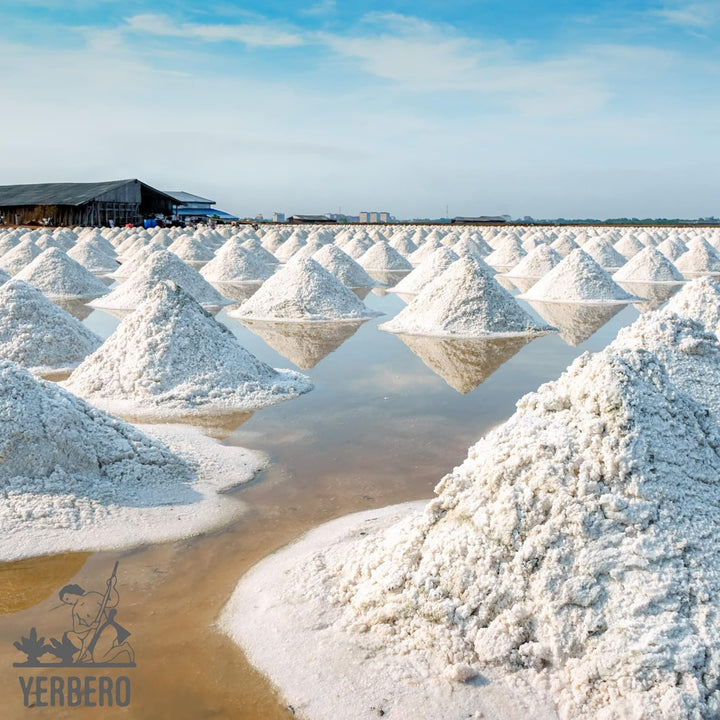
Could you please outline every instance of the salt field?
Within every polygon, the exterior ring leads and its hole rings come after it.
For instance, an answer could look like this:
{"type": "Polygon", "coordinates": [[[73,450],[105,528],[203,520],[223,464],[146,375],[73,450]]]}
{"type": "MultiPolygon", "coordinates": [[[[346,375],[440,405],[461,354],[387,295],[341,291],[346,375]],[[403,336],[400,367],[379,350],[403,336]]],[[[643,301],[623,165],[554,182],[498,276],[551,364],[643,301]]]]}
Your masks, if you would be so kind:
{"type": "MultiPolygon", "coordinates": [[[[126,611],[144,668],[132,686],[145,713],[158,717],[345,718],[384,716],[392,718],[709,718],[720,709],[715,678],[716,455],[719,291],[712,279],[717,229],[667,228],[481,227],[298,228],[205,229],[27,231],[0,234],[13,277],[0,287],[5,306],[0,390],[4,413],[0,553],[3,588],[0,657],[12,664],[18,627],[47,626],[55,585],[82,583],[119,559],[126,611]],[[103,279],[103,294],[72,292],[89,280],[103,279]],[[74,300],[71,315],[55,303],[74,300]]],[[[0,681],[8,718],[25,716],[21,697],[4,674],[0,681]]]]}

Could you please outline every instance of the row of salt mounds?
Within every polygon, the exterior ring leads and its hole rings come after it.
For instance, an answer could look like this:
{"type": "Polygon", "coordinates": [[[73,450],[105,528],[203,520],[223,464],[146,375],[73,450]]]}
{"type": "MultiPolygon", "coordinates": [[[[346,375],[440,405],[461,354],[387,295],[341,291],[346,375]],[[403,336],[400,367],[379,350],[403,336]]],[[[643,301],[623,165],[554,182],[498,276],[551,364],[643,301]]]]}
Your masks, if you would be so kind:
{"type": "Polygon", "coordinates": [[[42,250],[31,239],[22,239],[16,246],[11,249],[0,258],[0,268],[12,276],[19,272],[41,254],[42,250]]]}
{"type": "Polygon", "coordinates": [[[521,298],[531,301],[579,303],[627,303],[638,299],[628,293],[613,281],[612,277],[581,249],[575,249],[554,268],[535,284],[521,298]]]}
{"type": "Polygon", "coordinates": [[[428,285],[395,317],[379,326],[383,331],[416,335],[471,337],[525,335],[549,332],[553,328],[536,322],[492,276],[490,269],[479,261],[467,256],[455,261],[432,282],[428,285]]]}
{"type": "Polygon", "coordinates": [[[273,274],[273,270],[256,257],[254,253],[243,246],[241,240],[236,238],[231,238],[218,250],[214,258],[199,271],[203,278],[211,282],[242,283],[261,283],[273,274]]]}
{"type": "Polygon", "coordinates": [[[687,243],[688,250],[675,261],[676,268],[686,276],[700,275],[709,274],[713,275],[720,274],[720,253],[702,238],[694,238],[687,243]]]}
{"type": "Polygon", "coordinates": [[[454,262],[460,258],[452,249],[441,247],[436,250],[388,292],[402,294],[417,294],[440,275],[454,262]]]}
{"type": "Polygon", "coordinates": [[[311,257],[314,260],[339,280],[345,287],[358,289],[378,286],[379,283],[369,276],[363,267],[337,246],[332,244],[326,244],[311,257]]]}
{"type": "Polygon", "coordinates": [[[197,431],[156,427],[141,430],[93,407],[54,384],[36,380],[29,372],[8,361],[0,362],[0,561],[73,550],[101,550],[185,537],[231,520],[243,509],[238,503],[228,504],[217,491],[252,479],[267,460],[261,455],[241,448],[222,447],[197,431]],[[161,441],[148,436],[157,434],[161,441]]]}
{"type": "Polygon", "coordinates": [[[96,298],[109,293],[107,286],[90,272],[60,249],[52,247],[44,251],[14,277],[31,284],[50,298],[96,298]]]}
{"type": "Polygon", "coordinates": [[[96,350],[102,343],[101,338],[72,316],[53,303],[34,287],[18,279],[12,279],[0,287],[0,357],[18,364],[37,374],[46,374],[66,371],[75,367],[88,355],[96,350]]]}
{"type": "MultiPolygon", "coordinates": [[[[626,331],[618,347],[579,357],[559,379],[520,400],[515,415],[471,448],[467,459],[435,488],[439,496],[422,511],[360,541],[358,535],[367,535],[367,521],[346,524],[343,542],[316,546],[280,578],[272,570],[273,557],[266,561],[268,587],[239,587],[222,622],[252,657],[263,656],[262,668],[272,676],[277,663],[262,647],[275,641],[267,638],[267,622],[260,633],[253,631],[261,619],[236,599],[252,591],[262,618],[273,608],[289,615],[282,651],[293,656],[296,667],[324,673],[326,685],[350,679],[337,676],[352,667],[352,684],[360,695],[388,674],[388,656],[408,668],[430,664],[429,686],[439,666],[453,680],[470,680],[481,673],[530,680],[541,695],[555,700],[560,719],[701,720],[720,717],[720,426],[693,394],[692,377],[701,378],[714,365],[710,382],[718,386],[718,342],[697,325],[667,314],[641,321],[646,334],[668,350],[668,368],[638,342],[639,329],[626,331]],[[295,646],[292,631],[312,600],[314,631],[303,633],[302,646],[311,647],[314,657],[295,646]],[[353,637],[360,652],[332,668],[332,657],[323,657],[353,637]],[[701,354],[695,372],[692,354],[701,354]]],[[[419,698],[414,718],[434,717],[424,707],[422,680],[411,691],[419,698]]],[[[319,691],[308,675],[305,702],[319,691]]],[[[279,677],[298,692],[293,672],[279,677]]],[[[339,702],[357,704],[356,695],[344,692],[339,702]]],[[[294,547],[294,558],[302,558],[301,546],[294,547]]]]}
{"type": "Polygon", "coordinates": [[[312,258],[299,258],[292,261],[266,281],[254,295],[237,308],[227,313],[232,317],[252,320],[307,321],[322,321],[326,322],[363,320],[383,314],[370,309],[348,288],[312,258]]]}
{"type": "Polygon", "coordinates": [[[684,281],[683,276],[668,258],[652,246],[648,246],[635,255],[620,269],[613,276],[614,281],[632,283],[669,283],[676,284],[684,281]]]}
{"type": "Polygon", "coordinates": [[[96,308],[125,311],[134,309],[144,301],[159,282],[165,280],[175,282],[199,304],[208,307],[221,307],[232,303],[211,286],[195,269],[185,263],[171,252],[164,250],[160,250],[152,253],[140,267],[121,285],[113,290],[106,296],[93,301],[89,305],[96,308]]]}
{"type": "Polygon", "coordinates": [[[108,274],[118,270],[119,264],[117,260],[111,255],[105,251],[90,239],[80,241],[67,252],[68,257],[76,261],[91,273],[98,274],[108,274]]]}
{"type": "Polygon", "coordinates": [[[295,397],[313,388],[307,377],[289,370],[275,370],[259,360],[240,345],[234,335],[176,285],[160,282],[145,302],[123,320],[113,334],[73,372],[63,386],[101,408],[133,416],[149,415],[156,417],[253,410],[295,397]]]}

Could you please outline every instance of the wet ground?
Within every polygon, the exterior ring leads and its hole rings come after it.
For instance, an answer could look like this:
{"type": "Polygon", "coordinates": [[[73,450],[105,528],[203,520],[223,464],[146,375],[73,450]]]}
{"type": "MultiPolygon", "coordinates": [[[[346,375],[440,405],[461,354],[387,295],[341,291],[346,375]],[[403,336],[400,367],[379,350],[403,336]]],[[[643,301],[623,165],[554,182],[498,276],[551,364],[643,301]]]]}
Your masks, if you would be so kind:
{"type": "MultiPolygon", "coordinates": [[[[557,324],[567,317],[565,332],[531,340],[482,343],[404,338],[376,330],[384,318],[345,328],[297,328],[283,335],[274,328],[246,328],[222,311],[217,317],[228,325],[248,349],[273,366],[299,368],[311,375],[316,390],[295,400],[245,416],[206,424],[206,430],[226,443],[268,451],[273,463],[263,475],[228,498],[246,503],[250,510],[233,525],[197,538],[119,553],[76,553],[0,565],[0,706],[3,718],[27,718],[29,712],[47,717],[120,717],[164,719],[229,718],[263,720],[292,717],[266,681],[247,664],[241,652],[213,628],[213,622],[242,574],[260,559],[319,524],[347,513],[430,496],[436,481],[464,459],[468,446],[493,426],[510,416],[518,398],[557,376],[581,352],[599,350],[639,314],[635,306],[613,307],[613,313],[581,313],[570,307],[565,316],[557,306],[550,310],[557,324]],[[60,603],[57,590],[70,582],[102,593],[114,562],[118,560],[119,622],[130,631],[137,664],[135,668],[92,671],[112,676],[125,675],[131,679],[132,699],[126,708],[25,708],[18,677],[33,674],[84,675],[91,671],[24,669],[12,666],[24,658],[12,645],[36,626],[39,635],[59,638],[70,623],[69,607],[60,603]]],[[[405,305],[398,296],[371,292],[364,302],[392,317],[405,305]]],[[[83,321],[101,334],[108,335],[119,321],[96,310],[83,321]]]]}

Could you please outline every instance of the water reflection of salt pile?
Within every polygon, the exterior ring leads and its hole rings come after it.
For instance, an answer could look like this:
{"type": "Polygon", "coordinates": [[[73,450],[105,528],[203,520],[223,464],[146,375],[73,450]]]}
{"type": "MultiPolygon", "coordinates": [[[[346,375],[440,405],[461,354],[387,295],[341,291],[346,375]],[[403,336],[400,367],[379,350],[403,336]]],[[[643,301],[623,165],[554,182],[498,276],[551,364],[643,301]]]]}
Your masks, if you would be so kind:
{"type": "Polygon", "coordinates": [[[620,282],[618,283],[631,294],[644,299],[644,301],[634,303],[635,307],[642,312],[647,312],[657,309],[673,296],[683,285],[683,283],[642,283],[620,282]]]}
{"type": "Polygon", "coordinates": [[[357,331],[364,322],[312,323],[304,323],[292,322],[288,323],[247,320],[242,320],[242,324],[259,337],[268,345],[299,368],[306,370],[314,367],[327,356],[339,347],[357,331]]]}
{"type": "Polygon", "coordinates": [[[530,305],[547,323],[559,329],[560,335],[566,343],[572,346],[577,346],[588,339],[626,306],[621,304],[587,304],[531,301],[530,305]]]}
{"type": "Polygon", "coordinates": [[[404,344],[431,370],[445,381],[448,385],[461,394],[466,394],[476,388],[535,337],[530,336],[503,338],[445,338],[414,335],[397,334],[404,344]]]}

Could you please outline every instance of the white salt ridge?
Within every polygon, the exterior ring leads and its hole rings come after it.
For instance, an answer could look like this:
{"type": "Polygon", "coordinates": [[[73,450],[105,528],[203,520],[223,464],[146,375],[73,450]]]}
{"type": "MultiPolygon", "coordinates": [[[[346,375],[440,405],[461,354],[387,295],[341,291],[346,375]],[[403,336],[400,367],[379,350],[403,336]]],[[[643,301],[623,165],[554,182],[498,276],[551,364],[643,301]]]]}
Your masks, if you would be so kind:
{"type": "Polygon", "coordinates": [[[11,249],[0,258],[0,268],[10,275],[13,276],[19,272],[41,254],[42,250],[30,239],[22,239],[16,246],[11,249]]]}
{"type": "Polygon", "coordinates": [[[676,283],[685,281],[683,276],[668,258],[653,246],[648,246],[635,255],[619,270],[613,276],[614,281],[653,283],[676,283]]]}
{"type": "Polygon", "coordinates": [[[720,336],[720,288],[707,277],[692,280],[668,301],[664,308],[682,317],[691,319],[701,323],[710,331],[720,336]]]}
{"type": "Polygon", "coordinates": [[[231,303],[209,284],[196,270],[168,251],[160,250],[152,253],[141,267],[136,270],[124,283],[105,296],[88,304],[93,307],[115,310],[133,310],[144,301],[160,281],[171,281],[177,284],[200,304],[206,307],[220,307],[231,303]]]}
{"type": "Polygon", "coordinates": [[[407,259],[414,266],[420,265],[425,259],[433,254],[439,248],[444,247],[441,241],[434,239],[426,240],[419,245],[417,250],[410,254],[407,259]]]}
{"type": "Polygon", "coordinates": [[[148,258],[155,252],[165,250],[159,243],[151,242],[150,244],[142,246],[133,254],[124,261],[121,266],[111,273],[111,277],[119,280],[123,280],[129,277],[140,268],[144,266],[148,258]]]}
{"type": "Polygon", "coordinates": [[[240,345],[234,335],[176,285],[161,282],[139,308],[124,319],[102,347],[84,361],[64,384],[66,388],[102,408],[129,415],[149,415],[156,417],[253,410],[295,397],[313,388],[307,377],[289,370],[275,370],[259,360],[240,345]]]}
{"type": "Polygon", "coordinates": [[[361,288],[374,287],[380,284],[369,276],[365,269],[342,250],[335,245],[329,244],[323,247],[314,254],[312,258],[348,288],[361,288]]]}
{"type": "Polygon", "coordinates": [[[85,550],[104,550],[187,537],[231,521],[245,509],[239,502],[229,503],[218,491],[251,480],[268,461],[264,455],[243,449],[222,446],[193,429],[157,427],[138,429],[93,407],[54,384],[35,380],[28,372],[8,361],[0,361],[0,500],[0,561],[9,561],[43,554],[85,550]]]}
{"type": "Polygon", "coordinates": [[[417,335],[469,337],[526,335],[551,331],[550,327],[536,322],[492,276],[489,269],[472,258],[466,256],[454,262],[419,294],[394,318],[378,327],[384,331],[417,335]]]}
{"type": "Polygon", "coordinates": [[[198,239],[192,236],[182,235],[175,240],[167,247],[168,251],[172,252],[186,262],[195,262],[199,263],[212,261],[214,254],[213,250],[198,239]]]}
{"type": "Polygon", "coordinates": [[[612,277],[580,248],[572,252],[520,297],[529,300],[548,302],[563,302],[567,303],[578,302],[586,303],[603,302],[630,302],[636,299],[613,281],[612,277]]]}
{"type": "Polygon", "coordinates": [[[516,265],[509,271],[505,275],[509,278],[516,277],[526,279],[541,278],[561,262],[562,258],[558,252],[548,245],[542,244],[532,250],[516,265]]]}
{"type": "Polygon", "coordinates": [[[526,256],[526,252],[518,240],[506,241],[485,258],[485,262],[490,266],[496,269],[509,269],[515,266],[526,256]]]}
{"type": "Polygon", "coordinates": [[[231,238],[218,250],[213,259],[200,270],[200,275],[210,282],[262,282],[273,274],[273,270],[255,256],[251,251],[244,247],[238,239],[231,238]]]}
{"type": "Polygon", "coordinates": [[[14,277],[29,283],[51,298],[96,298],[109,292],[106,285],[76,261],[68,257],[65,252],[54,246],[44,251],[14,277]]]}
{"type": "Polygon", "coordinates": [[[107,253],[91,240],[83,240],[79,242],[67,252],[68,257],[76,261],[91,273],[100,274],[108,274],[116,271],[119,267],[118,261],[112,256],[107,253]]]}
{"type": "MultiPolygon", "coordinates": [[[[666,348],[668,368],[639,341],[635,350],[618,347],[578,358],[561,377],[520,400],[515,415],[470,449],[467,460],[437,485],[438,499],[383,530],[365,522],[345,523],[344,544],[315,541],[309,554],[301,544],[292,548],[292,564],[276,556],[254,571],[278,584],[265,583],[260,609],[289,616],[282,651],[274,656],[306,657],[297,640],[312,648],[314,659],[289,669],[260,650],[267,638],[252,630],[260,623],[251,604],[238,607],[234,597],[222,619],[224,627],[245,645],[251,657],[263,657],[263,669],[278,680],[288,703],[320,693],[314,681],[320,667],[339,677],[351,667],[352,688],[324,701],[343,716],[342,708],[373,695],[394,658],[402,659],[408,675],[393,678],[401,702],[408,698],[407,678],[442,667],[463,698],[467,679],[504,673],[507,683],[530,681],[539,695],[555,702],[561,720],[653,718],[687,720],[720,717],[720,483],[720,428],[705,402],[693,397],[692,354],[701,354],[699,367],[717,365],[718,344],[700,328],[668,316],[644,325],[655,349],[666,348]],[[333,667],[328,662],[339,647],[347,648],[344,664],[333,667]],[[299,622],[308,605],[314,608],[311,624],[299,622]]],[[[437,718],[437,710],[424,708],[422,682],[415,685],[418,708],[394,715],[393,693],[384,697],[391,717],[437,718]]],[[[475,688],[479,703],[487,699],[481,684],[475,688]]]]}
{"type": "Polygon", "coordinates": [[[252,252],[256,259],[266,264],[274,265],[279,263],[278,259],[270,252],[266,250],[257,238],[252,238],[246,240],[242,243],[244,247],[252,252]]]}
{"type": "Polygon", "coordinates": [[[18,364],[38,374],[44,374],[69,370],[75,367],[88,355],[96,350],[102,343],[102,339],[68,313],[53,303],[34,287],[18,279],[12,279],[0,287],[0,357],[18,364]]]}
{"type": "Polygon", "coordinates": [[[453,250],[445,247],[441,247],[436,250],[389,291],[402,294],[415,294],[421,292],[428,284],[432,282],[454,262],[460,258],[453,250]]]}
{"type": "Polygon", "coordinates": [[[645,246],[638,238],[631,234],[625,234],[622,238],[615,243],[614,248],[623,256],[628,259],[630,259],[636,254],[642,250],[645,246]]]}
{"type": "Polygon", "coordinates": [[[602,267],[609,270],[622,268],[628,260],[616,250],[610,241],[604,238],[593,238],[583,245],[583,251],[591,257],[602,267]]]}
{"type": "Polygon", "coordinates": [[[366,270],[394,271],[405,270],[412,270],[412,264],[384,240],[375,244],[371,247],[358,259],[358,263],[366,270]]]}
{"type": "Polygon", "coordinates": [[[551,243],[551,247],[558,252],[561,257],[565,257],[574,251],[579,247],[578,243],[574,241],[571,237],[566,235],[559,237],[551,243]]]}
{"type": "Polygon", "coordinates": [[[663,253],[667,258],[673,262],[677,260],[683,253],[687,252],[688,248],[684,242],[678,238],[669,237],[657,246],[657,250],[663,253]]]}
{"type": "Polygon", "coordinates": [[[277,249],[273,251],[274,254],[281,263],[287,263],[295,253],[299,251],[306,243],[306,241],[297,236],[291,236],[281,245],[277,249]]]}
{"type": "Polygon", "coordinates": [[[710,273],[711,274],[720,273],[720,253],[711,246],[708,242],[701,238],[695,237],[687,243],[688,250],[675,261],[676,268],[685,275],[702,274],[710,273]]]}
{"type": "Polygon", "coordinates": [[[369,308],[348,288],[333,275],[311,258],[300,258],[290,262],[264,283],[256,293],[239,307],[227,313],[232,317],[260,320],[275,320],[304,322],[313,321],[338,321],[367,319],[381,314],[369,308]]]}

